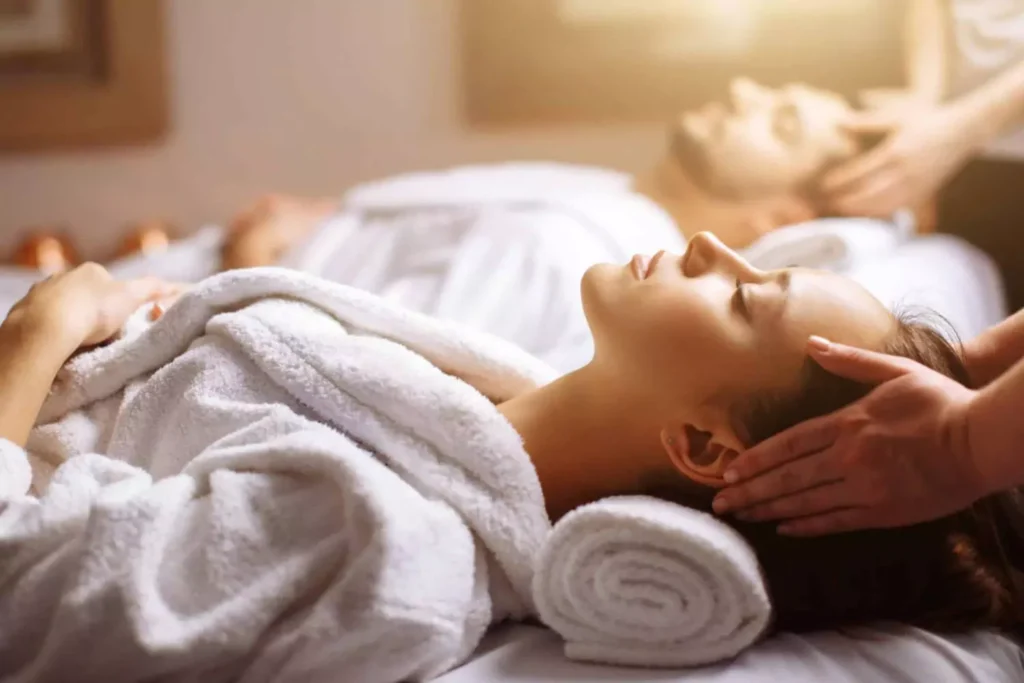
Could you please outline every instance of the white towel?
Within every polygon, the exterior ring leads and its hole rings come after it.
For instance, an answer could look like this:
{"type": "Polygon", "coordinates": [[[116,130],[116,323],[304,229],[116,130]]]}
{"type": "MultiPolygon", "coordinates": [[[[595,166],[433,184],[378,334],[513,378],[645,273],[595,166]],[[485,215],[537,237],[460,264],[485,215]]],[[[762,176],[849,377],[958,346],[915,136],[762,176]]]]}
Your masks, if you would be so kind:
{"type": "Polygon", "coordinates": [[[31,681],[374,681],[424,680],[439,674],[467,658],[491,622],[535,614],[530,587],[537,556],[550,528],[539,483],[518,435],[493,404],[551,378],[551,370],[502,341],[399,309],[371,295],[280,268],[227,273],[200,283],[147,330],[132,330],[120,341],[75,358],[61,371],[29,444],[59,467],[37,497],[25,496],[26,453],[0,440],[0,478],[12,477],[0,505],[0,679],[31,681]]]}
{"type": "Polygon", "coordinates": [[[893,251],[913,235],[913,217],[910,212],[900,211],[890,220],[863,218],[826,218],[780,228],[765,235],[743,250],[744,257],[756,267],[766,270],[782,269],[790,266],[841,271],[873,261],[893,251]]]}
{"type": "Polygon", "coordinates": [[[533,585],[534,599],[543,621],[566,639],[565,654],[572,659],[612,664],[651,667],[677,667],[703,665],[734,657],[759,639],[769,624],[772,609],[754,552],[738,533],[712,516],[668,502],[646,497],[609,498],[577,509],[558,522],[543,549],[533,585]]]}

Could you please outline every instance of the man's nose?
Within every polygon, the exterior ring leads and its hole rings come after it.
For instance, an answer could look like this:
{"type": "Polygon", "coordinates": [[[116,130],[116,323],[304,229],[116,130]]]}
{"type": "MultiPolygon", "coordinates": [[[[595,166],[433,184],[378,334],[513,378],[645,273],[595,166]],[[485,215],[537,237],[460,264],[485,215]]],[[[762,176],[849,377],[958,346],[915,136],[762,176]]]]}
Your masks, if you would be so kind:
{"type": "Polygon", "coordinates": [[[764,92],[762,88],[748,78],[737,78],[732,81],[730,87],[734,108],[739,112],[743,113],[756,106],[764,99],[764,92]]]}

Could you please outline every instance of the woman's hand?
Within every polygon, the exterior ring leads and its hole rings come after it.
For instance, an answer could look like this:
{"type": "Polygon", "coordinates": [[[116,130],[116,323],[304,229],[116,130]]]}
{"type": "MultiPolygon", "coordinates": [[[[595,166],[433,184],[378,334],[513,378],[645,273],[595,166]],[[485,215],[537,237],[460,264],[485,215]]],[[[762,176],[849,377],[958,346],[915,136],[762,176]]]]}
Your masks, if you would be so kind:
{"type": "Polygon", "coordinates": [[[968,108],[955,103],[928,108],[918,103],[882,104],[877,110],[856,113],[844,126],[853,134],[864,137],[873,135],[885,137],[878,145],[828,173],[823,180],[821,188],[833,209],[845,215],[884,217],[899,209],[918,206],[933,196],[966,161],[981,142],[968,108]]]}
{"type": "Polygon", "coordinates": [[[734,485],[720,492],[713,503],[717,513],[731,512],[745,521],[787,520],[779,527],[780,533],[810,536],[860,529],[909,525],[941,517],[963,509],[996,488],[986,481],[973,457],[967,433],[967,412],[975,392],[940,374],[911,361],[834,344],[812,345],[812,357],[831,373],[866,383],[881,383],[867,397],[832,414],[805,422],[742,453],[725,474],[734,485]]]}
{"type": "Polygon", "coordinates": [[[0,327],[0,437],[19,445],[24,445],[59,368],[80,346],[100,343],[117,333],[130,315],[142,305],[174,294],[176,287],[153,279],[116,282],[102,266],[88,263],[40,282],[12,309],[0,327]]]}
{"type": "Polygon", "coordinates": [[[4,327],[18,326],[40,332],[66,352],[65,359],[79,347],[97,344],[107,340],[120,330],[129,316],[144,304],[173,296],[180,287],[150,278],[122,282],[114,280],[102,265],[87,263],[36,284],[23,299],[14,306],[4,323],[4,327]]]}

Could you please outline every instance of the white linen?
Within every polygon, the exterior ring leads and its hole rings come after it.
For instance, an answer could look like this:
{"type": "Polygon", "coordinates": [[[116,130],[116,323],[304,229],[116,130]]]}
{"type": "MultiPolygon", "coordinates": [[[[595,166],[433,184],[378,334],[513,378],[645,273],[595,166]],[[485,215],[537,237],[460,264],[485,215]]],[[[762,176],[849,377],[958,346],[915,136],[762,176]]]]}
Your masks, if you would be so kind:
{"type": "Polygon", "coordinates": [[[656,204],[632,190],[630,176],[600,169],[552,164],[507,164],[404,175],[354,188],[342,201],[342,210],[283,260],[283,265],[371,291],[407,308],[481,329],[511,341],[564,373],[577,368],[589,360],[593,351],[591,335],[580,304],[580,282],[585,271],[596,263],[626,263],[635,253],[653,253],[661,249],[681,253],[686,244],[671,218],[656,204]]]}
{"type": "Polygon", "coordinates": [[[1005,295],[998,269],[990,257],[961,239],[948,235],[937,234],[915,238],[889,254],[857,264],[840,272],[861,284],[892,310],[911,314],[924,313],[924,320],[932,323],[951,338],[967,341],[1007,316],[1005,295]]]}
{"type": "MultiPolygon", "coordinates": [[[[0,505],[0,676],[16,680],[401,681],[435,676],[466,658],[491,622],[534,613],[530,585],[537,556],[550,528],[535,472],[517,434],[491,403],[550,379],[551,370],[505,342],[391,307],[370,295],[286,270],[266,269],[223,274],[204,282],[145,331],[74,359],[60,374],[29,445],[59,467],[40,497],[8,497],[0,505]]],[[[0,450],[1,469],[24,468],[25,452],[5,442],[0,450]]]]}
{"type": "Polygon", "coordinates": [[[674,671],[613,667],[571,661],[564,656],[560,637],[544,629],[517,625],[500,628],[486,638],[472,661],[438,679],[438,683],[594,683],[603,681],[623,683],[1017,683],[1024,680],[1024,660],[1018,647],[1005,637],[985,631],[944,637],[909,627],[891,627],[883,629],[849,629],[845,633],[777,634],[744,652],[731,661],[699,668],[674,671]]]}
{"type": "Polygon", "coordinates": [[[840,271],[877,260],[893,252],[913,236],[913,219],[909,212],[900,211],[891,220],[835,218],[825,218],[780,228],[765,235],[741,252],[752,265],[764,270],[775,270],[793,266],[840,271]]]}
{"type": "Polygon", "coordinates": [[[542,620],[566,639],[565,655],[574,660],[649,667],[680,667],[701,665],[732,658],[755,642],[767,628],[772,610],[757,559],[748,543],[732,528],[708,514],[649,497],[633,496],[606,499],[578,508],[557,522],[543,549],[533,582],[534,600],[542,620]]]}

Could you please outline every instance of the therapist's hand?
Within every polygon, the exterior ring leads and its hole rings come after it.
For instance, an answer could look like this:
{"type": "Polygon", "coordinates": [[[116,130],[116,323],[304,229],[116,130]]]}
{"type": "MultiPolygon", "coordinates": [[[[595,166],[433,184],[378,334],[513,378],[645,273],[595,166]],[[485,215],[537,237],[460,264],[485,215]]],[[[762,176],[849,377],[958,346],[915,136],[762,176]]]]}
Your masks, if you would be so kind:
{"type": "Polygon", "coordinates": [[[866,528],[879,528],[909,525],[945,516],[966,507],[989,492],[974,462],[967,439],[966,412],[975,392],[942,375],[909,360],[812,340],[811,354],[826,370],[861,382],[879,385],[865,398],[830,415],[807,421],[740,454],[725,475],[737,482],[719,493],[713,505],[719,514],[730,512],[745,521],[785,520],[778,532],[790,535],[812,536],[866,528]]]}
{"type": "Polygon", "coordinates": [[[932,107],[882,107],[878,110],[855,113],[845,126],[852,134],[862,137],[881,136],[883,140],[872,148],[826,174],[820,188],[831,208],[844,215],[885,217],[902,208],[918,206],[934,195],[966,161],[979,144],[976,128],[967,109],[955,104],[932,107]]]}

